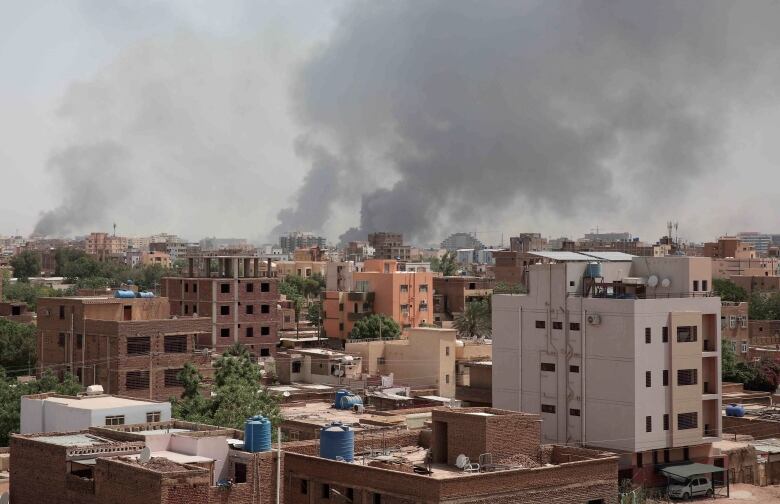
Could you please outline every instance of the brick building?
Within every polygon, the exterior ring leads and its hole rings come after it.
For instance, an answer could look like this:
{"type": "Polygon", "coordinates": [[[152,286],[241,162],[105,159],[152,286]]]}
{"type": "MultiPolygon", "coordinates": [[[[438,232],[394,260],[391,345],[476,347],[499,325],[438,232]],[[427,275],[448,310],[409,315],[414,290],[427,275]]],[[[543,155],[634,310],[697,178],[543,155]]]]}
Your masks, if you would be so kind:
{"type": "Polygon", "coordinates": [[[433,277],[434,299],[434,312],[438,314],[441,313],[451,316],[457,313],[463,312],[465,308],[470,302],[487,299],[492,295],[492,291],[495,283],[493,279],[478,277],[449,276],[449,277],[433,277]]]}
{"type": "Polygon", "coordinates": [[[749,344],[749,327],[748,306],[748,302],[723,302],[721,308],[721,333],[723,338],[731,343],[732,349],[741,360],[747,359],[749,344]]]}
{"type": "Polygon", "coordinates": [[[749,332],[749,342],[751,346],[766,346],[777,347],[780,343],[780,320],[748,320],[749,332]]]}
{"type": "Polygon", "coordinates": [[[199,317],[171,318],[168,300],[164,298],[134,298],[94,297],[39,298],[37,311],[38,331],[37,345],[39,374],[49,368],[61,375],[66,371],[73,372],[84,386],[95,384],[102,385],[106,393],[161,400],[180,395],[183,390],[176,376],[186,362],[191,362],[204,371],[210,366],[210,356],[196,350],[196,341],[202,334],[210,332],[210,319],[199,317]]]}
{"type": "MultiPolygon", "coordinates": [[[[0,302],[0,319],[5,319],[13,322],[22,323],[33,323],[35,320],[35,313],[29,310],[27,304],[23,302],[13,301],[7,302],[0,302]]],[[[2,287],[0,287],[0,299],[2,299],[2,287]]]]}
{"type": "Polygon", "coordinates": [[[108,257],[124,254],[128,247],[128,239],[125,237],[117,236],[102,232],[94,232],[86,237],[85,244],[85,252],[90,255],[96,256],[101,260],[108,257]]]}
{"type": "Polygon", "coordinates": [[[780,275],[734,275],[730,277],[730,280],[750,294],[754,292],[780,292],[780,275]]]}
{"type": "Polygon", "coordinates": [[[374,259],[394,259],[403,262],[411,260],[411,247],[403,244],[403,235],[400,233],[384,232],[377,232],[368,234],[368,241],[370,246],[374,248],[374,259]]]}
{"type": "Polygon", "coordinates": [[[185,317],[194,313],[210,319],[210,330],[199,339],[198,348],[210,348],[219,352],[235,343],[241,343],[260,358],[273,357],[279,340],[278,331],[279,322],[278,303],[280,299],[276,278],[268,276],[268,265],[262,263],[256,255],[223,254],[218,252],[187,257],[186,277],[167,277],[162,279],[162,295],[169,297],[172,314],[185,317]]]}

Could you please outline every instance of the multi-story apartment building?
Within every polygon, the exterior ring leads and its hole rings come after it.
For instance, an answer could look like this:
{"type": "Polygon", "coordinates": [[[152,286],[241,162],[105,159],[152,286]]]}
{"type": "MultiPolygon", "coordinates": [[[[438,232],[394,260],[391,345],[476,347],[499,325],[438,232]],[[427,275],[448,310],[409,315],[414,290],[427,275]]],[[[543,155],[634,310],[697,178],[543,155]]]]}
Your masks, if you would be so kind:
{"type": "Polygon", "coordinates": [[[731,275],[730,280],[750,294],[754,292],[776,292],[780,291],[780,276],[776,275],[759,275],[755,276],[741,275],[731,275]]]}
{"type": "Polygon", "coordinates": [[[392,259],[404,262],[411,260],[411,247],[403,244],[403,236],[401,233],[381,232],[377,232],[368,234],[368,241],[370,246],[374,248],[374,259],[384,259],[388,260],[392,259]]]}
{"type": "Polygon", "coordinates": [[[326,337],[341,340],[347,339],[356,322],[366,316],[373,313],[383,314],[392,318],[403,327],[415,327],[433,321],[433,274],[428,271],[407,272],[398,270],[398,262],[394,260],[374,260],[366,260],[362,271],[351,271],[352,286],[350,291],[326,290],[323,294],[324,329],[326,337]]]}
{"type": "Polygon", "coordinates": [[[747,258],[743,259],[733,258],[717,258],[712,261],[713,278],[719,278],[728,279],[734,276],[772,276],[777,274],[780,269],[780,259],[776,258],[757,258],[751,259],[747,258]]]}
{"type": "Polygon", "coordinates": [[[452,276],[445,277],[434,277],[433,281],[434,291],[434,305],[436,313],[450,316],[464,311],[465,307],[471,302],[490,298],[495,283],[494,279],[478,277],[452,276]]]}
{"type": "Polygon", "coordinates": [[[467,248],[476,249],[484,248],[484,244],[474,236],[471,234],[463,232],[459,232],[451,235],[441,242],[440,247],[449,251],[454,251],[467,248]]]}
{"type": "Polygon", "coordinates": [[[200,348],[209,348],[220,351],[237,342],[243,344],[258,357],[273,357],[278,341],[278,303],[280,298],[276,278],[267,275],[269,264],[263,264],[256,255],[223,254],[219,252],[214,252],[188,257],[184,277],[167,277],[162,279],[162,294],[170,298],[172,314],[186,316],[196,313],[211,320],[210,330],[199,342],[200,348]]]}
{"type": "Polygon", "coordinates": [[[736,237],[725,236],[719,238],[717,242],[710,242],[704,243],[703,250],[703,255],[707,257],[714,258],[751,259],[755,259],[757,255],[754,244],[749,242],[744,242],[736,237]]]}
{"type": "Polygon", "coordinates": [[[514,252],[524,252],[537,251],[545,249],[547,245],[547,240],[542,237],[540,233],[521,233],[517,236],[510,237],[510,250],[514,252]]]}
{"type": "Polygon", "coordinates": [[[730,342],[732,349],[741,360],[747,360],[750,341],[748,306],[748,302],[723,302],[721,308],[721,331],[723,339],[730,342]]]}
{"type": "Polygon", "coordinates": [[[752,244],[759,255],[766,255],[768,249],[773,240],[771,235],[758,232],[742,232],[738,233],[737,237],[740,241],[752,244]]]}
{"type": "Polygon", "coordinates": [[[114,235],[102,232],[94,232],[86,237],[85,244],[85,253],[96,256],[101,259],[112,256],[117,256],[125,253],[128,247],[128,238],[114,235]]]}
{"type": "Polygon", "coordinates": [[[721,437],[720,365],[720,299],[711,295],[711,267],[709,258],[683,257],[636,257],[632,260],[598,261],[574,252],[547,253],[553,263],[529,265],[528,295],[493,295],[493,403],[495,407],[541,414],[543,441],[595,446],[624,451],[620,467],[641,472],[652,478],[651,463],[710,458],[711,443],[721,437]]]}
{"type": "Polygon", "coordinates": [[[84,386],[100,384],[106,393],[160,400],[180,395],[183,390],[177,376],[185,363],[191,362],[205,371],[211,362],[209,356],[196,350],[196,342],[200,336],[210,332],[210,319],[195,316],[172,318],[168,300],[164,298],[124,298],[96,296],[88,297],[40,298],[37,307],[37,349],[39,374],[48,368],[61,375],[65,370],[73,373],[84,386]]]}
{"type": "Polygon", "coordinates": [[[279,241],[280,246],[284,253],[293,253],[296,249],[316,247],[323,249],[326,247],[326,238],[321,236],[317,236],[309,232],[294,231],[282,236],[280,236],[279,241]]]}

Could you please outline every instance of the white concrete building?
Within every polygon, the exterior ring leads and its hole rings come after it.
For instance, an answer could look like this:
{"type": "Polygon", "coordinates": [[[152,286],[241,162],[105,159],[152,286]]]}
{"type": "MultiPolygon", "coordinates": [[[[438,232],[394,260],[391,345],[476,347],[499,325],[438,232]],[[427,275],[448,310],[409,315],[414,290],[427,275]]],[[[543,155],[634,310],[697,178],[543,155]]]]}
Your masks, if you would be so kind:
{"type": "Polygon", "coordinates": [[[720,325],[720,299],[711,295],[711,266],[709,257],[628,257],[624,254],[604,254],[603,261],[572,252],[549,252],[551,263],[528,266],[529,294],[493,296],[493,407],[542,414],[542,442],[581,444],[638,454],[623,460],[621,466],[642,466],[642,453],[646,451],[644,461],[696,459],[710,458],[710,445],[721,434],[720,325]]]}
{"type": "Polygon", "coordinates": [[[102,394],[98,395],[65,396],[51,393],[46,393],[21,397],[21,433],[69,432],[82,430],[92,427],[169,421],[171,417],[171,404],[167,402],[149,401],[102,394]]]}

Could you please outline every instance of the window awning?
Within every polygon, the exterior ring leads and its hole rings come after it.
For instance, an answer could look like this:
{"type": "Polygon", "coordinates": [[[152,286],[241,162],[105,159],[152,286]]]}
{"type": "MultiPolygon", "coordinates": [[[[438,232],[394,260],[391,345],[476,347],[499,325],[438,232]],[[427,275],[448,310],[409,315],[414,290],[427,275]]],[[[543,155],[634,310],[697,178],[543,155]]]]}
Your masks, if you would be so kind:
{"type": "Polygon", "coordinates": [[[723,472],[726,470],[723,468],[708,464],[696,463],[690,463],[665,467],[659,471],[669,477],[679,481],[685,481],[694,476],[723,472]]]}

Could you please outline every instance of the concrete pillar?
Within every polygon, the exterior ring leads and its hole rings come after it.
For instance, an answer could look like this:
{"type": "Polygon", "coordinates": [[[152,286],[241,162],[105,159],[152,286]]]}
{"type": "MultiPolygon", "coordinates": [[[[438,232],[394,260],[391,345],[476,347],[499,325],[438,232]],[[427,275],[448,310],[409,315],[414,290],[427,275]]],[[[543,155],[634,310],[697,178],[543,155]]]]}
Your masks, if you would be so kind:
{"type": "Polygon", "coordinates": [[[259,263],[259,258],[254,258],[253,263],[253,269],[254,267],[253,276],[256,278],[260,276],[259,263]]]}

